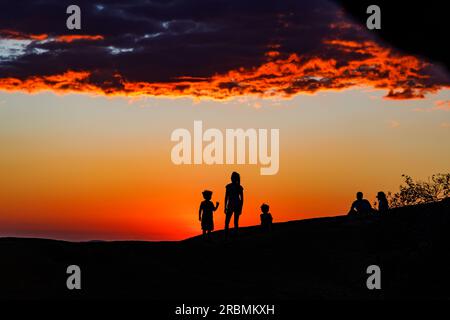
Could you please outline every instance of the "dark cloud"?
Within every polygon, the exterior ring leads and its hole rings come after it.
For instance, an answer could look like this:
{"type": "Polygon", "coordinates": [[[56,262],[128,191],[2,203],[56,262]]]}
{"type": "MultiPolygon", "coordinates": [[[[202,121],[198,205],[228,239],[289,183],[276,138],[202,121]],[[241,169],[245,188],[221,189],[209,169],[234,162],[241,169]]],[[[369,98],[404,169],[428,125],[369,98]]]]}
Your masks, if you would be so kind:
{"type": "Polygon", "coordinates": [[[446,3],[439,0],[428,0],[423,3],[415,3],[405,0],[378,0],[375,2],[372,0],[336,0],[355,18],[358,23],[365,24],[367,17],[366,9],[369,5],[376,4],[381,8],[382,16],[382,25],[381,29],[372,31],[386,42],[391,44],[397,48],[414,55],[426,57],[426,59],[446,66],[448,72],[450,69],[450,46],[443,44],[444,38],[443,36],[447,34],[449,29],[448,18],[448,11],[444,9],[446,3]]]}
{"type": "Polygon", "coordinates": [[[322,0],[314,1],[274,1],[270,0],[246,1],[227,0],[221,1],[199,0],[150,1],[146,0],[116,1],[76,1],[82,10],[82,30],[74,32],[66,29],[66,8],[71,2],[51,0],[36,0],[18,4],[9,2],[0,4],[0,88],[7,90],[20,90],[35,91],[45,89],[127,95],[175,95],[206,96],[220,99],[243,94],[255,94],[263,96],[286,95],[330,89],[341,89],[356,85],[367,85],[388,90],[387,98],[419,98],[449,84],[447,74],[436,76],[428,64],[416,58],[396,52],[376,39],[373,34],[351,21],[335,3],[322,0]]]}

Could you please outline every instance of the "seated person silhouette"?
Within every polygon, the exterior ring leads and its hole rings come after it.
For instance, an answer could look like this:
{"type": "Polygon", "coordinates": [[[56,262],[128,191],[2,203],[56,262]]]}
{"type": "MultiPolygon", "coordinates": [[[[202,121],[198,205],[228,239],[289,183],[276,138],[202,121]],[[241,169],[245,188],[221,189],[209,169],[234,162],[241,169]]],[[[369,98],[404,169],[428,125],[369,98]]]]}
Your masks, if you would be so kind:
{"type": "Polygon", "coordinates": [[[261,205],[261,210],[262,212],[260,216],[261,224],[262,229],[266,231],[271,231],[272,227],[272,223],[273,219],[271,213],[270,215],[269,210],[270,206],[265,203],[261,205]]]}
{"type": "Polygon", "coordinates": [[[206,190],[202,192],[203,197],[205,200],[201,202],[199,210],[199,219],[201,222],[201,227],[203,231],[203,236],[210,236],[210,232],[214,230],[213,213],[218,209],[219,203],[217,201],[215,207],[211,199],[212,195],[212,191],[206,190]]]}
{"type": "Polygon", "coordinates": [[[389,212],[389,204],[385,193],[381,191],[377,193],[378,205],[378,212],[382,214],[387,212],[388,210],[389,212]]]}
{"type": "Polygon", "coordinates": [[[356,196],[358,198],[352,204],[349,212],[348,215],[352,215],[365,216],[371,213],[372,211],[373,210],[369,201],[363,198],[363,194],[362,192],[358,192],[356,196]]]}

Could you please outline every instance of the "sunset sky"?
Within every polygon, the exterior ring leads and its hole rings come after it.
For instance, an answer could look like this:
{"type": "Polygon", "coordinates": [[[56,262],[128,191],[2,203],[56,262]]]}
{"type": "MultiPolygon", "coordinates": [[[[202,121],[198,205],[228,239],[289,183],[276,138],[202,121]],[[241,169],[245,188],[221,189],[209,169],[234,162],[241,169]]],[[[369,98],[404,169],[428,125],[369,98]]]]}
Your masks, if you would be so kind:
{"type": "Polygon", "coordinates": [[[156,240],[182,239],[200,233],[197,211],[205,188],[213,191],[213,200],[222,203],[215,215],[216,228],[222,230],[224,190],[232,171],[240,172],[245,195],[242,225],[258,224],[260,203],[267,202],[276,222],[298,219],[345,214],[358,191],[363,191],[372,204],[378,191],[397,191],[403,173],[419,178],[450,170],[450,106],[449,73],[443,64],[396,49],[351,19],[337,4],[326,1],[287,1],[282,4],[260,0],[258,7],[236,1],[209,1],[130,1],[122,6],[119,1],[81,2],[83,27],[81,31],[65,29],[65,4],[60,1],[31,1],[21,8],[0,4],[0,218],[0,236],[28,236],[75,240],[106,239],[133,239],[156,240]],[[173,165],[170,155],[174,142],[170,141],[171,132],[178,128],[192,129],[194,120],[202,120],[205,128],[263,128],[280,130],[280,171],[274,176],[260,176],[259,165],[173,165]]]}

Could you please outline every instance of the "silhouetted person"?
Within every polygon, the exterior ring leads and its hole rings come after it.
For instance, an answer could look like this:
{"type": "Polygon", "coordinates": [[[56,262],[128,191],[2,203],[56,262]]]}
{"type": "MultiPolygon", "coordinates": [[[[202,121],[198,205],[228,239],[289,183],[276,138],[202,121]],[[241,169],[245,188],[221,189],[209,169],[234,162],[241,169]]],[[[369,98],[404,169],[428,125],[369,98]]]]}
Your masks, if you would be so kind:
{"type": "Polygon", "coordinates": [[[201,221],[201,225],[203,232],[203,236],[210,236],[210,232],[214,230],[213,215],[214,211],[216,211],[219,205],[219,202],[216,202],[216,207],[211,200],[212,195],[212,191],[206,190],[202,192],[203,197],[205,200],[201,202],[199,210],[199,220],[201,221]]]}
{"type": "Polygon", "coordinates": [[[230,221],[234,213],[234,225],[235,231],[237,234],[239,223],[239,217],[242,213],[243,201],[244,201],[243,194],[243,188],[240,184],[240,176],[238,172],[233,172],[231,176],[231,183],[226,186],[225,203],[224,211],[226,216],[225,223],[225,235],[228,236],[228,233],[230,221]]]}
{"type": "Polygon", "coordinates": [[[356,215],[354,214],[361,215],[366,215],[370,214],[373,210],[369,201],[365,199],[363,199],[363,194],[362,192],[358,192],[356,196],[358,198],[352,204],[352,205],[348,214],[351,215],[356,215]]]}
{"type": "Polygon", "coordinates": [[[380,214],[386,213],[389,209],[389,204],[385,193],[381,191],[377,193],[378,205],[378,210],[380,214]]]}
{"type": "Polygon", "coordinates": [[[273,216],[269,213],[269,205],[265,204],[262,204],[261,206],[261,210],[262,212],[260,216],[261,224],[262,229],[265,231],[271,231],[272,229],[273,216]]]}

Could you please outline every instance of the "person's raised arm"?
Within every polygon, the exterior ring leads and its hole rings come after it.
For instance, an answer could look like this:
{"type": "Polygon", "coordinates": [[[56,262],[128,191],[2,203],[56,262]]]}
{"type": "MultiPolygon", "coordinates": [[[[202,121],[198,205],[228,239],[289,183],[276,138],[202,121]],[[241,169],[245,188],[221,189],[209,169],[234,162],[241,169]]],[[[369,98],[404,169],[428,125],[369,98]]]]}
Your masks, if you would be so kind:
{"type": "Polygon", "coordinates": [[[354,210],[355,206],[355,202],[353,202],[349,211],[348,214],[351,214],[355,212],[355,208],[354,210]]]}
{"type": "Polygon", "coordinates": [[[216,211],[217,210],[219,206],[219,202],[216,202],[216,207],[215,205],[214,211],[216,211]]]}

